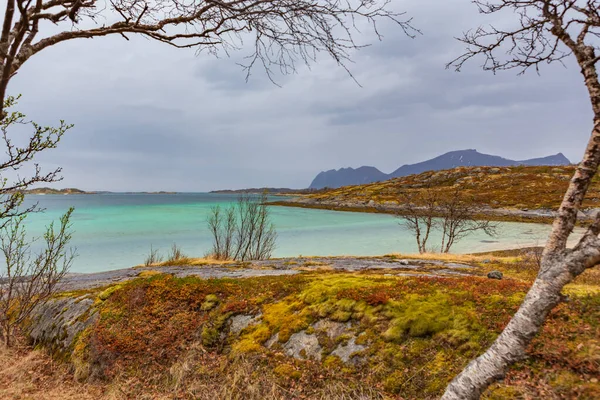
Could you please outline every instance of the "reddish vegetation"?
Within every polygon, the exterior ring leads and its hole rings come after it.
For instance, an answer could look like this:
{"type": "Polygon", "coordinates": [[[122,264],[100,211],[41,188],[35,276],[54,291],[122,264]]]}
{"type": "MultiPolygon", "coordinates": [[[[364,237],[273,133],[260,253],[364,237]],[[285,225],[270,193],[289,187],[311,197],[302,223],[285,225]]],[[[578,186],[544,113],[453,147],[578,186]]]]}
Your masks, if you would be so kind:
{"type": "MultiPolygon", "coordinates": [[[[514,314],[529,284],[512,278],[499,281],[476,277],[446,278],[390,278],[367,274],[318,273],[291,277],[268,277],[239,280],[202,280],[194,278],[178,279],[165,275],[135,281],[114,292],[101,306],[101,318],[91,331],[86,356],[103,379],[114,382],[128,382],[127,395],[138,396],[144,393],[175,393],[184,398],[198,396],[198,392],[167,382],[183,379],[192,387],[203,388],[210,384],[214,393],[227,382],[243,398],[317,398],[343,382],[354,382],[347,388],[357,393],[369,387],[371,399],[378,393],[409,398],[434,398],[439,395],[449,380],[476,354],[486,347],[514,314]],[[324,363],[292,360],[276,352],[250,350],[245,356],[228,354],[230,342],[218,339],[227,318],[234,314],[257,314],[265,305],[285,302],[297,314],[284,317],[318,319],[316,312],[330,306],[331,317],[346,315],[357,323],[368,345],[368,363],[355,366],[342,364],[335,357],[326,357],[324,363]],[[229,381],[243,372],[247,385],[254,385],[259,397],[253,397],[229,381]],[[340,301],[344,302],[344,310],[364,304],[361,312],[335,313],[340,301]],[[413,327],[412,318],[421,318],[425,311],[432,319],[413,327]],[[185,378],[173,378],[173,369],[185,368],[185,378]],[[459,319],[450,319],[447,326],[439,326],[438,322],[455,313],[459,319]],[[315,301],[315,292],[325,287],[315,301]],[[221,386],[214,386],[217,377],[221,386]],[[274,383],[279,389],[272,392],[274,383]]],[[[556,398],[580,396],[591,398],[600,394],[600,385],[592,379],[600,374],[600,294],[576,296],[553,312],[543,333],[532,346],[529,359],[513,369],[506,382],[492,387],[488,394],[490,398],[520,396],[556,398]]],[[[249,336],[261,343],[270,336],[250,331],[249,336]]]]}

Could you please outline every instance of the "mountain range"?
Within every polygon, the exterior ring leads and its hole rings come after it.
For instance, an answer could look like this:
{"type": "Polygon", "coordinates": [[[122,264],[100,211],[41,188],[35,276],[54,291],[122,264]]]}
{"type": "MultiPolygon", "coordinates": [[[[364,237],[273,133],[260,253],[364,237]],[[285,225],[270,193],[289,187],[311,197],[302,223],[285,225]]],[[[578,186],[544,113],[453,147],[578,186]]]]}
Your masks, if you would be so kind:
{"type": "Polygon", "coordinates": [[[364,166],[357,168],[343,168],[336,170],[322,171],[316,176],[310,185],[309,189],[336,188],[344,186],[366,184],[414,174],[418,174],[426,171],[450,169],[461,166],[489,166],[500,167],[524,165],[529,166],[555,166],[572,164],[562,153],[545,157],[516,161],[497,156],[480,153],[473,149],[449,152],[429,160],[414,164],[403,165],[391,173],[387,174],[372,166],[364,166]]]}

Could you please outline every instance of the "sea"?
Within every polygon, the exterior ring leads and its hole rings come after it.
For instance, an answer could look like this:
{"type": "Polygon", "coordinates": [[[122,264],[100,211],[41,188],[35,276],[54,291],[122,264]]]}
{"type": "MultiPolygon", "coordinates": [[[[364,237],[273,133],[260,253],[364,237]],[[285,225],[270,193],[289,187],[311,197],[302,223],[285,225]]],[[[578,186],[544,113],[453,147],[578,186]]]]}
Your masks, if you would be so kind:
{"type": "MultiPolygon", "coordinates": [[[[75,195],[27,195],[26,206],[37,202],[44,211],[28,215],[25,224],[29,238],[38,239],[31,249],[39,249],[45,226],[54,221],[56,226],[61,215],[71,207],[75,208],[72,218],[72,245],[77,254],[71,272],[86,273],[125,268],[143,263],[152,247],[165,256],[173,244],[177,244],[188,257],[203,257],[211,248],[211,239],[206,220],[213,206],[227,207],[236,201],[238,195],[203,193],[147,194],[104,193],[75,195]]],[[[415,253],[417,249],[414,237],[403,225],[402,221],[390,215],[271,206],[270,211],[277,233],[277,246],[273,257],[320,256],[370,256],[394,253],[415,253]]],[[[544,244],[551,226],[540,224],[502,222],[499,227],[498,237],[491,237],[478,233],[463,239],[452,250],[456,253],[479,252],[544,244]]],[[[439,235],[433,235],[431,243],[439,242],[439,235]]]]}

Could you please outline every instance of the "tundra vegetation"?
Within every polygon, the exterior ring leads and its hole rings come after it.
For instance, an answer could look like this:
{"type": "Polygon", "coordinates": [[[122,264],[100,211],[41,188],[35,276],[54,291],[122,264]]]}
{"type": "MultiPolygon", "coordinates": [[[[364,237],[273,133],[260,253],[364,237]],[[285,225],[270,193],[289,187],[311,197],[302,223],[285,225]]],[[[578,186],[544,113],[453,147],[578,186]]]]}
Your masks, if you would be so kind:
{"type": "MultiPolygon", "coordinates": [[[[321,203],[325,209],[332,203],[364,205],[372,200],[375,205],[372,211],[385,211],[382,206],[390,205],[395,206],[404,197],[410,197],[413,203],[419,206],[426,206],[426,197],[422,192],[426,190],[434,192],[434,196],[448,202],[459,187],[462,196],[469,198],[482,209],[501,209],[558,210],[562,196],[568,188],[570,179],[577,167],[571,166],[518,166],[516,167],[459,167],[451,170],[433,171],[392,179],[387,181],[320,191],[319,193],[306,195],[306,198],[314,200],[316,205],[321,203]]],[[[591,210],[600,206],[600,178],[594,177],[580,211],[591,210]]]]}
{"type": "MultiPolygon", "coordinates": [[[[80,383],[60,381],[66,390],[92,390],[98,398],[159,398],[330,399],[439,398],[448,383],[471,359],[482,352],[498,337],[522,302],[537,273],[536,257],[528,250],[468,256],[443,255],[446,259],[474,266],[473,275],[442,278],[396,275],[394,271],[334,272],[314,270],[293,276],[270,276],[240,279],[176,278],[168,274],[144,274],[138,279],[105,288],[62,294],[79,302],[93,300],[93,310],[80,318],[95,314],[94,322],[81,332],[67,350],[53,347],[55,356],[70,360],[80,383]],[[484,278],[491,269],[502,271],[506,278],[500,281],[484,278]],[[312,345],[293,349],[290,344],[302,337],[312,345]],[[248,322],[235,328],[234,320],[248,322]]],[[[600,345],[600,271],[588,270],[564,289],[569,298],[551,312],[541,334],[528,346],[527,356],[508,372],[506,379],[494,383],[484,394],[485,399],[524,398],[597,398],[600,394],[600,345]]],[[[41,393],[43,385],[26,377],[0,389],[0,394],[41,393]]],[[[401,254],[388,257],[406,259],[401,254]]]]}
{"type": "Polygon", "coordinates": [[[208,257],[218,260],[234,260],[238,261],[261,260],[270,258],[275,248],[277,235],[274,225],[271,220],[270,211],[267,204],[268,195],[264,193],[258,196],[249,194],[241,194],[236,203],[224,209],[219,206],[213,207],[207,219],[207,225],[213,239],[213,245],[208,257]]]}
{"type": "MultiPolygon", "coordinates": [[[[572,56],[581,69],[593,112],[593,130],[584,157],[573,173],[541,259],[541,267],[527,295],[528,282],[509,279],[497,282],[475,277],[441,279],[321,274],[232,280],[176,279],[160,274],[108,289],[97,296],[98,321],[78,337],[71,357],[80,375],[124,381],[119,390],[130,398],[154,389],[167,395],[199,397],[206,393],[213,397],[284,398],[310,395],[328,398],[332,392],[343,398],[398,393],[407,397],[434,397],[442,393],[448,381],[470,359],[492,345],[451,382],[443,398],[477,398],[491,385],[491,397],[598,397],[598,293],[587,289],[584,296],[568,287],[576,279],[587,276],[600,260],[600,214],[574,249],[565,248],[600,163],[600,85],[596,71],[600,18],[598,0],[474,0],[483,13],[511,12],[518,17],[516,29],[479,28],[464,35],[467,52],[452,64],[458,69],[474,56],[485,56],[484,68],[494,71],[516,68],[524,70],[572,56]],[[340,364],[324,337],[319,339],[323,363],[287,361],[275,352],[265,352],[263,344],[275,337],[275,350],[294,334],[314,335],[316,319],[355,323],[354,343],[376,350],[369,359],[381,360],[368,366],[340,364]],[[229,347],[220,341],[229,316],[239,312],[254,314],[262,312],[261,321],[242,330],[240,340],[229,347]],[[212,392],[206,391],[236,362],[244,367],[229,375],[231,384],[212,392]],[[341,389],[341,382],[351,382],[349,389],[341,389]],[[567,303],[563,289],[571,296],[567,303]],[[269,369],[275,359],[278,367],[269,369]]],[[[344,67],[352,51],[362,47],[354,42],[355,19],[365,19],[377,34],[376,22],[390,18],[410,35],[411,25],[387,8],[389,1],[359,0],[355,3],[335,1],[265,0],[206,1],[200,4],[156,1],[118,1],[107,4],[93,0],[7,1],[0,42],[0,119],[6,121],[6,91],[10,80],[30,57],[58,43],[79,38],[137,34],[178,47],[193,47],[213,53],[235,49],[250,36],[254,45],[246,66],[248,73],[255,64],[263,65],[271,79],[274,68],[286,73],[296,70],[296,62],[312,63],[322,51],[344,67]],[[43,36],[42,24],[55,25],[48,36],[43,36]],[[118,21],[100,25],[94,23],[98,17],[105,21],[118,21]]],[[[21,152],[6,141],[10,159],[30,161],[38,150],[21,152]]],[[[42,140],[49,129],[29,142],[45,150],[55,142],[42,140]]],[[[5,205],[16,212],[20,197],[7,196],[5,205]]],[[[9,161],[5,169],[16,169],[9,161]]]]}
{"type": "Polygon", "coordinates": [[[244,43],[253,43],[244,67],[248,78],[255,64],[262,66],[271,80],[275,70],[284,74],[296,71],[298,63],[310,64],[316,61],[318,53],[326,54],[345,69],[352,52],[364,46],[355,42],[355,36],[360,33],[356,24],[361,19],[381,39],[376,25],[383,20],[393,21],[408,34],[414,32],[408,20],[402,19],[402,14],[389,10],[389,0],[359,0],[354,3],[325,0],[317,2],[301,0],[240,0],[181,3],[156,0],[131,1],[65,0],[6,0],[0,39],[0,121],[8,160],[0,164],[1,183],[0,192],[1,200],[0,216],[2,224],[36,209],[21,209],[24,190],[38,182],[54,182],[59,179],[60,168],[44,175],[36,163],[32,177],[16,178],[11,185],[7,175],[30,163],[39,152],[56,147],[63,134],[71,127],[62,121],[58,128],[45,128],[31,122],[34,132],[26,146],[22,148],[13,144],[7,131],[10,127],[24,122],[24,115],[7,110],[15,104],[15,99],[7,95],[9,83],[31,57],[46,49],[67,41],[117,35],[129,40],[128,35],[138,35],[179,48],[195,48],[213,55],[228,54],[242,48],[244,43]]]}

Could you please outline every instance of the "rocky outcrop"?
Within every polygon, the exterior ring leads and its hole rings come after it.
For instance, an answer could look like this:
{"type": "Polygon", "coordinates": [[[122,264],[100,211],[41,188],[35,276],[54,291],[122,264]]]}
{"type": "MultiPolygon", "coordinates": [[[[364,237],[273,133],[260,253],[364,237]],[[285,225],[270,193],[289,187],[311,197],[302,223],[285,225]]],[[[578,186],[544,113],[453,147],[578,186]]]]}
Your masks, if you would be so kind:
{"type": "Polygon", "coordinates": [[[28,336],[31,341],[36,344],[40,344],[52,350],[56,354],[68,358],[76,339],[81,332],[96,321],[97,317],[97,313],[93,308],[94,300],[85,296],[75,298],[71,297],[63,297],[51,300],[44,304],[39,305],[33,311],[28,326],[28,336]]]}
{"type": "Polygon", "coordinates": [[[321,360],[321,354],[322,348],[319,343],[318,338],[313,334],[307,334],[305,330],[292,335],[288,341],[282,346],[286,354],[297,359],[313,359],[319,361],[321,360]]]}

